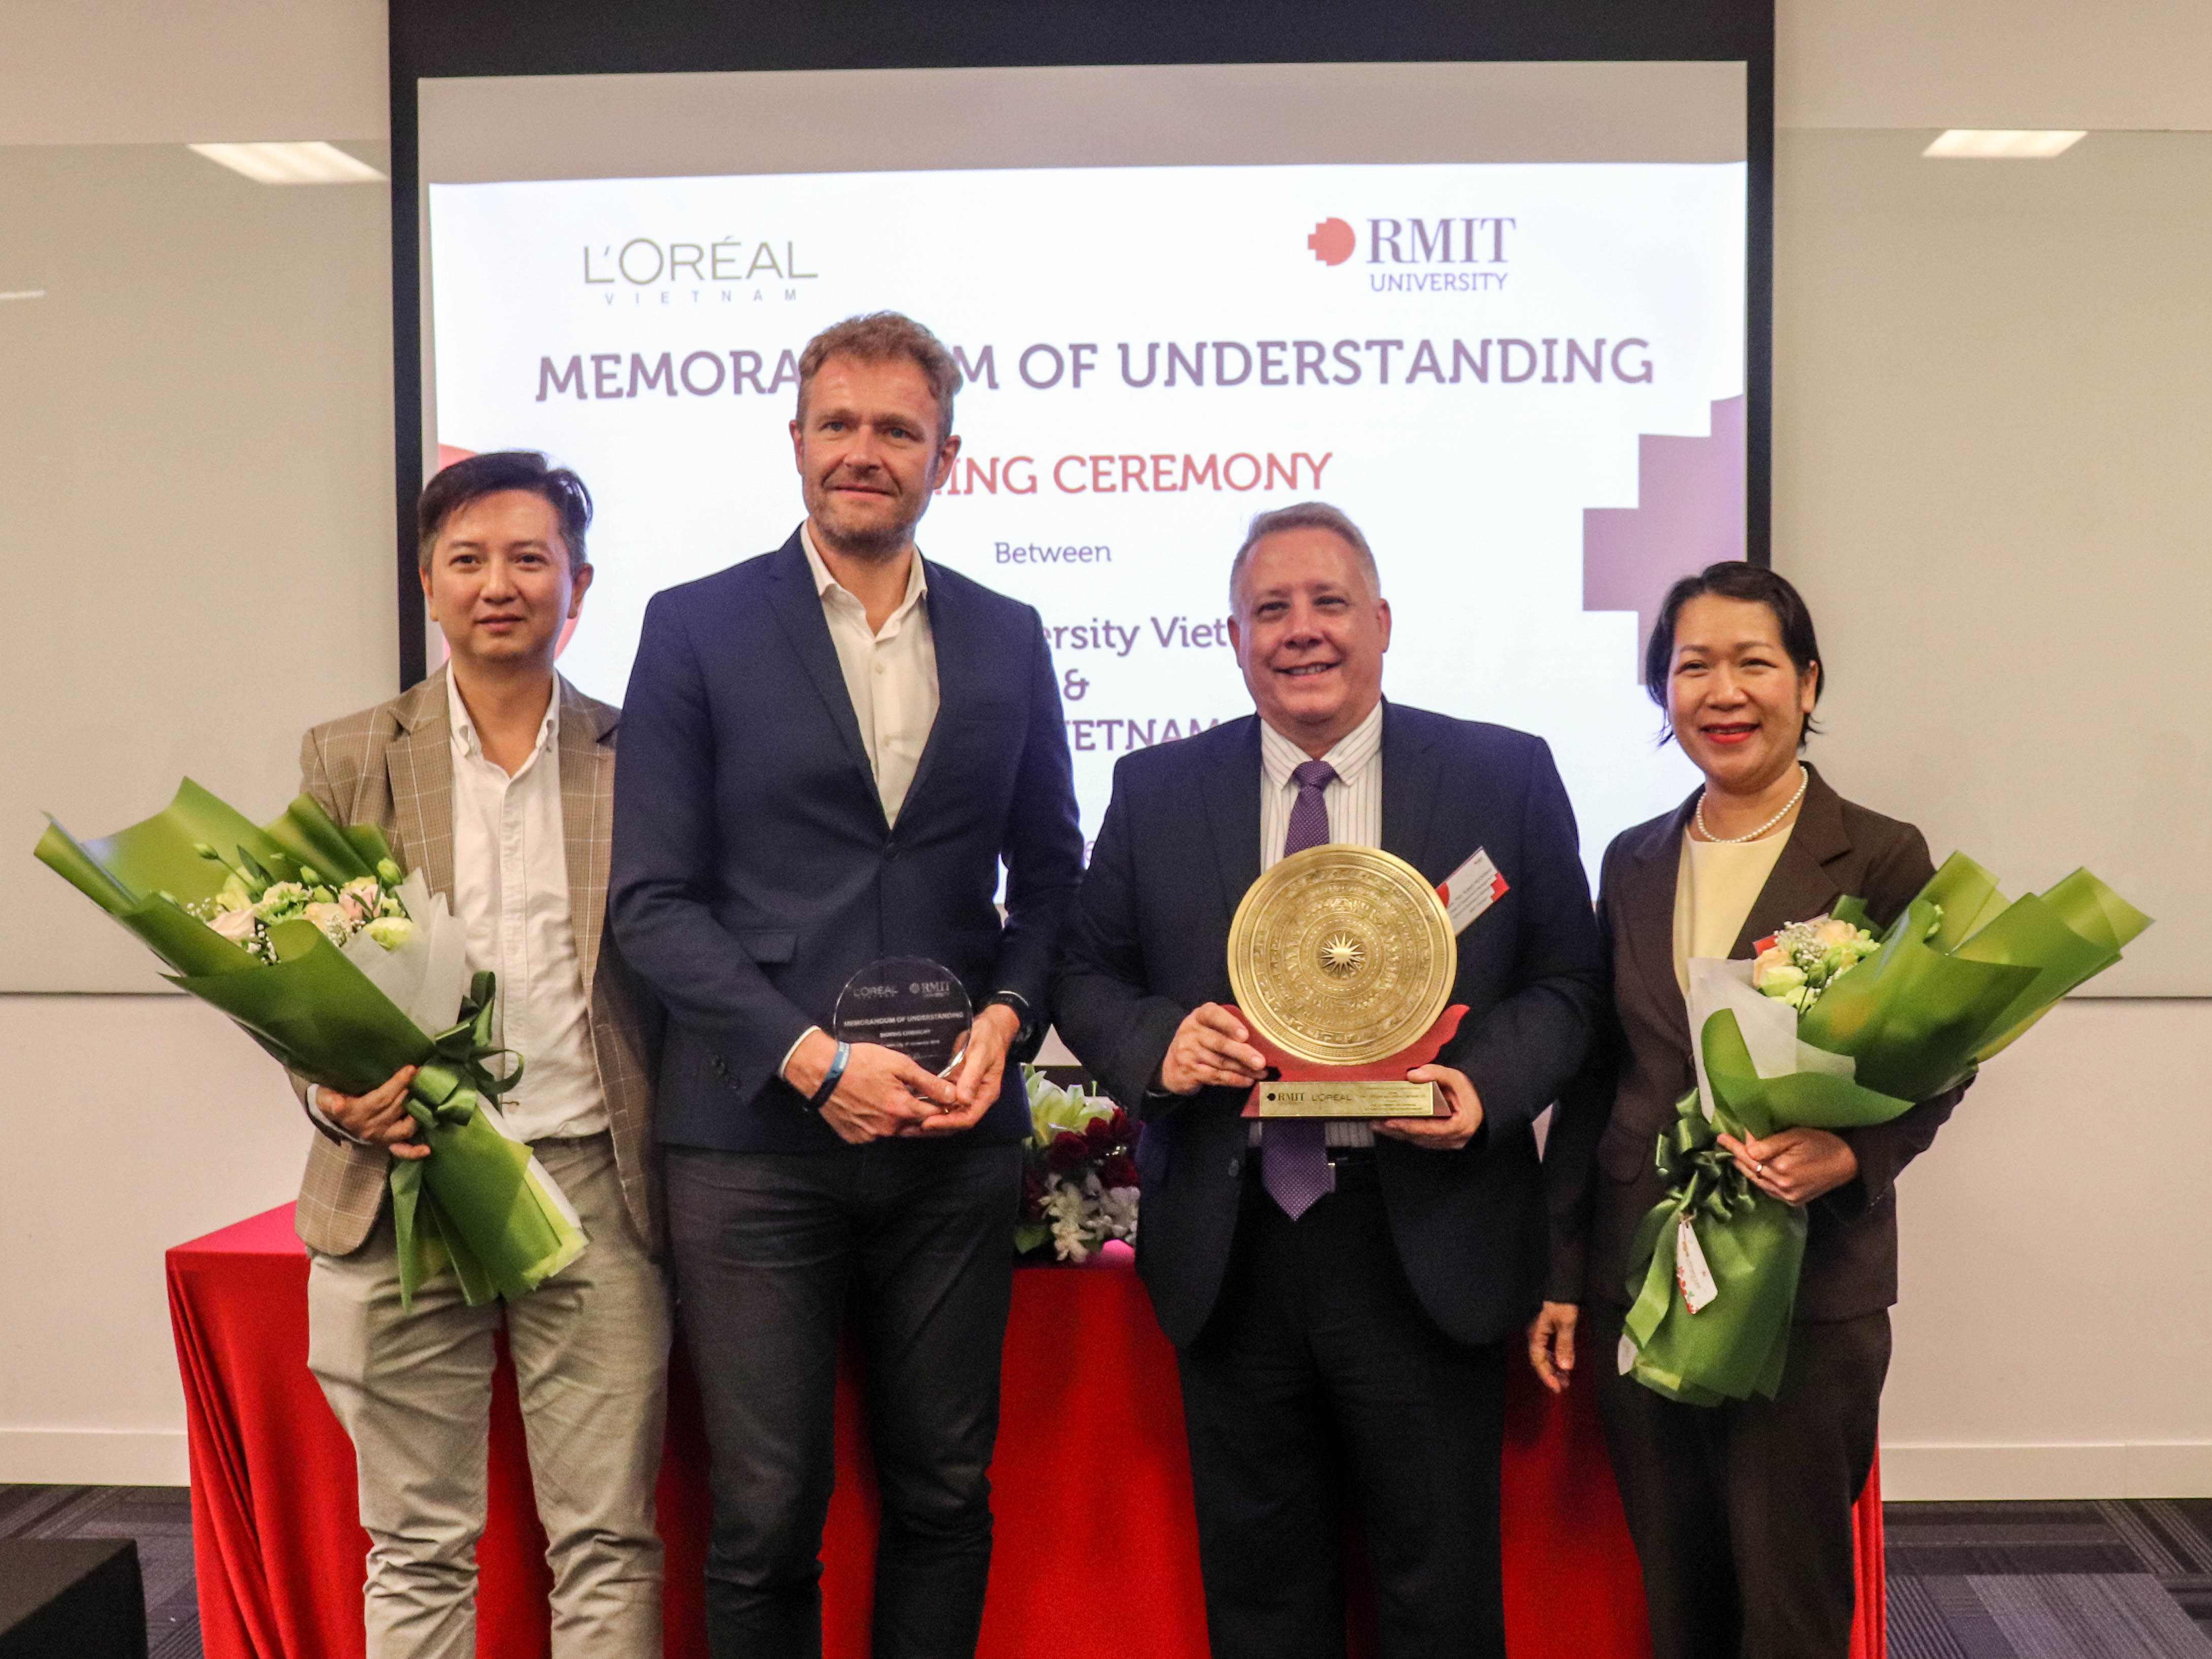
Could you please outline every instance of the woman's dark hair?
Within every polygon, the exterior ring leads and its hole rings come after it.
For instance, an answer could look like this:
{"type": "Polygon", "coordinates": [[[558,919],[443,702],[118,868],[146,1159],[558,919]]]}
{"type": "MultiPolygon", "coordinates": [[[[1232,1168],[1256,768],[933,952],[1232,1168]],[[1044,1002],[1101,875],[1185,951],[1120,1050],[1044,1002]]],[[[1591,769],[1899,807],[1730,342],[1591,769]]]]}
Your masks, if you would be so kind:
{"type": "Polygon", "coordinates": [[[585,536],[592,518],[592,500],[580,478],[574,472],[551,465],[544,453],[530,451],[502,451],[472,455],[441,469],[425,485],[417,505],[418,555],[422,567],[428,569],[438,533],[454,513],[480,498],[507,490],[526,490],[544,499],[555,509],[571,569],[588,562],[585,536]]]}
{"type": "MultiPolygon", "coordinates": [[[[1815,671],[1814,702],[1824,691],[1826,673],[1809,610],[1794,586],[1770,568],[1740,560],[1713,563],[1697,574],[1676,580],[1662,600],[1644,654],[1644,682],[1647,692],[1666,717],[1670,707],[1668,690],[1676,626],[1681,609],[1692,599],[1707,595],[1764,605],[1775,618],[1784,650],[1800,675],[1809,666],[1815,671]]],[[[1818,732],[1811,714],[1806,717],[1799,744],[1818,732]]],[[[1673,735],[1671,720],[1662,729],[1662,744],[1673,735]]]]}

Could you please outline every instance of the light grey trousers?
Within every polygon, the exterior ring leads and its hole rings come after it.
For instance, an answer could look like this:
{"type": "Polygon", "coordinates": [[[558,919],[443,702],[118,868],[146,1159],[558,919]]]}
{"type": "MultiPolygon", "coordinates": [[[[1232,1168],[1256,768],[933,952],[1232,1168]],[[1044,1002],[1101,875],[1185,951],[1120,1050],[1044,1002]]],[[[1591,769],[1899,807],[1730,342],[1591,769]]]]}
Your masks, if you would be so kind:
{"type": "Polygon", "coordinates": [[[450,1271],[420,1290],[412,1313],[402,1314],[389,1207],[362,1248],[343,1257],[310,1253],[309,1366],[357,1450],[361,1520],[371,1540],[364,1602],[368,1659],[471,1659],[475,1650],[476,1546],[484,1525],[489,1407],[496,1333],[504,1326],[515,1370],[535,1494],[551,1571],[551,1650],[556,1659],[659,1659],[662,1547],[655,1528],[653,1496],[662,1445],[671,1315],[665,1280],[639,1237],[623,1202],[610,1139],[605,1134],[537,1144],[538,1159],[574,1204],[592,1243],[574,1263],[518,1304],[468,1308],[450,1271]]]}

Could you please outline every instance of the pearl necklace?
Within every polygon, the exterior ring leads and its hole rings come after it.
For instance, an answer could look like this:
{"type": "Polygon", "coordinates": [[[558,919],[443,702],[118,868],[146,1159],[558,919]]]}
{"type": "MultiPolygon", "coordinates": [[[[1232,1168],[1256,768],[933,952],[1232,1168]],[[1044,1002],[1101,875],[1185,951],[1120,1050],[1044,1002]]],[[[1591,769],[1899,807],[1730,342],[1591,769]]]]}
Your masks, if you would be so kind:
{"type": "Polygon", "coordinates": [[[1781,823],[1802,799],[1809,783],[1809,771],[1800,764],[1801,781],[1796,791],[1781,810],[1754,830],[1736,837],[1723,838],[1715,836],[1706,826],[1703,812],[1705,792],[1701,791],[1694,814],[1695,825],[1700,836],[1708,842],[1718,844],[1742,844],[1759,839],[1781,823]]]}

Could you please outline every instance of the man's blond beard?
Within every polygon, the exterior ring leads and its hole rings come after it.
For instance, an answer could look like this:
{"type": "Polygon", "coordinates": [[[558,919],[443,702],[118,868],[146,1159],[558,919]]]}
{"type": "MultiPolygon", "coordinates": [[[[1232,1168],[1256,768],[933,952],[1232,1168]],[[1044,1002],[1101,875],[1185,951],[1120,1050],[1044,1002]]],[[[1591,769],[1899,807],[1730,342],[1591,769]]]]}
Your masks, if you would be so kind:
{"type": "MultiPolygon", "coordinates": [[[[918,511],[895,529],[849,535],[828,522],[826,513],[811,514],[834,541],[834,550],[841,556],[875,563],[886,562],[913,544],[914,531],[924,513],[918,511]]],[[[821,492],[826,505],[830,495],[826,487],[821,492]]],[[[925,512],[929,497],[926,493],[922,499],[925,512]]]]}

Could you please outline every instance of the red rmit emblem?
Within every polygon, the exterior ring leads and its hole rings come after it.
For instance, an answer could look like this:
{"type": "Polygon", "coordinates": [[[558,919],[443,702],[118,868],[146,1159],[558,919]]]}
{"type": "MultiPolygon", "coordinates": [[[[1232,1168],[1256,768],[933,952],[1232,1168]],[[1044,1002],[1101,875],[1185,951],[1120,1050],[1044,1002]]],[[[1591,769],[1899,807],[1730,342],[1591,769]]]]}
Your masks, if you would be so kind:
{"type": "Polygon", "coordinates": [[[1356,234],[1349,223],[1339,218],[1332,217],[1320,222],[1308,239],[1308,246],[1322,262],[1332,266],[1340,264],[1351,257],[1356,248],[1356,234]]]}

